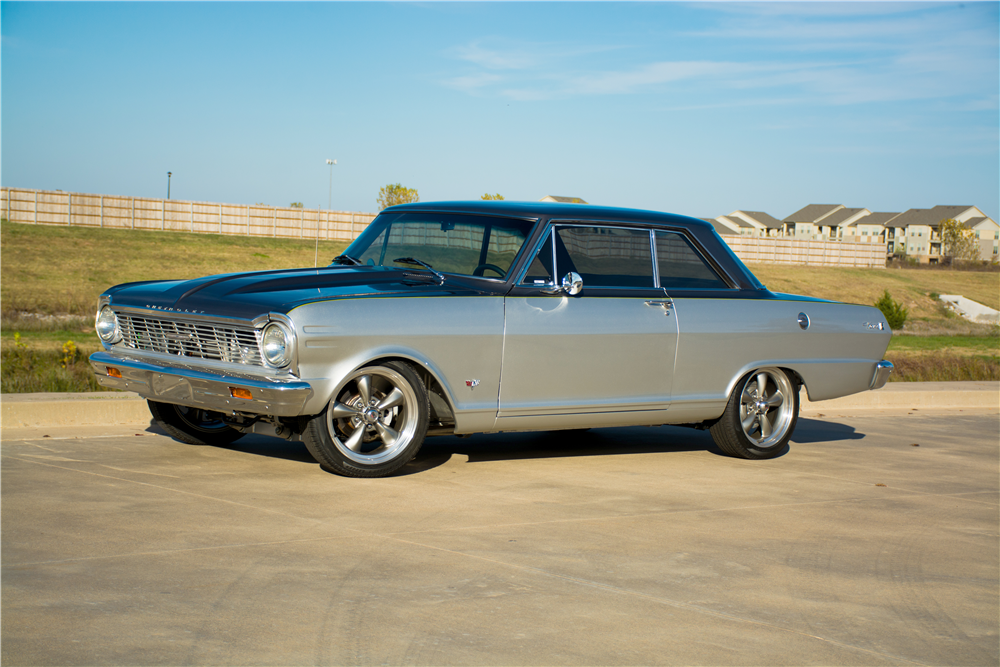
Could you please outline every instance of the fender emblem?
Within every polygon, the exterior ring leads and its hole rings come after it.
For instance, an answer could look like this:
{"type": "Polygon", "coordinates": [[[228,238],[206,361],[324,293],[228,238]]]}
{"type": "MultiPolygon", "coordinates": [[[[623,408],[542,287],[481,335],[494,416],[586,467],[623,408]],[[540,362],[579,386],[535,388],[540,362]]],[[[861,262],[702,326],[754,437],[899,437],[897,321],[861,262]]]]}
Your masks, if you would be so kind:
{"type": "Polygon", "coordinates": [[[466,385],[470,388],[474,388],[480,384],[480,380],[476,379],[471,379],[473,380],[466,380],[466,385]]]}
{"type": "Polygon", "coordinates": [[[884,324],[881,322],[875,323],[865,322],[863,325],[866,329],[871,330],[884,330],[884,324]]]}

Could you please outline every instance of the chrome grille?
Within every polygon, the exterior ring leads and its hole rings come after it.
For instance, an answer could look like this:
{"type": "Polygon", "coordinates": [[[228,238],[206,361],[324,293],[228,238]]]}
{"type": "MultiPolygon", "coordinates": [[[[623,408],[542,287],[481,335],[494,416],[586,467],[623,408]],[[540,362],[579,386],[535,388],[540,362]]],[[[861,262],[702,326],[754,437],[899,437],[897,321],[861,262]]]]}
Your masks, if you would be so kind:
{"type": "Polygon", "coordinates": [[[263,363],[260,352],[258,333],[254,328],[184,320],[174,320],[145,317],[128,313],[116,312],[124,344],[129,348],[180,356],[262,367],[263,363]]]}

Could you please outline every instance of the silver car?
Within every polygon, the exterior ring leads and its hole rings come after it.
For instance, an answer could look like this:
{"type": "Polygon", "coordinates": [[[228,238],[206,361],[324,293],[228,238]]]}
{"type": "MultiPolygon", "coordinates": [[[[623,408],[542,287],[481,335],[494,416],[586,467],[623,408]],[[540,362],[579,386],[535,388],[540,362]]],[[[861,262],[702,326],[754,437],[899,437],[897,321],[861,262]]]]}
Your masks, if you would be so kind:
{"type": "Polygon", "coordinates": [[[325,470],[348,476],[375,477],[394,473],[412,459],[428,435],[674,424],[708,429],[719,448],[736,458],[767,459],[783,453],[797,423],[800,385],[815,401],[883,387],[893,366],[882,359],[892,334],[878,308],[768,292],[705,221],[649,211],[562,204],[495,202],[412,203],[387,209],[329,267],[218,275],[195,280],[133,283],[110,288],[101,296],[95,325],[105,348],[89,357],[101,384],[143,395],[157,424],[181,442],[224,445],[250,432],[301,440],[325,470]]]}

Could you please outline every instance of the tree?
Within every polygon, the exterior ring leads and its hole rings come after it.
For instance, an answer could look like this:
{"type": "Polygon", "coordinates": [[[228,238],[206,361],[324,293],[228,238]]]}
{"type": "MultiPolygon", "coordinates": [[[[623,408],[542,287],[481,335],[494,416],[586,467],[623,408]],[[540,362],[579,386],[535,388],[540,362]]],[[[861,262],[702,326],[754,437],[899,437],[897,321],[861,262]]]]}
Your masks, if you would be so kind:
{"type": "Polygon", "coordinates": [[[908,309],[904,308],[901,303],[893,300],[888,290],[884,290],[882,297],[873,304],[882,311],[890,328],[895,331],[902,329],[908,316],[908,309]]]}
{"type": "Polygon", "coordinates": [[[303,202],[293,202],[288,205],[292,208],[304,208],[304,206],[303,202]]]}
{"type": "Polygon", "coordinates": [[[949,256],[953,259],[974,261],[979,259],[979,245],[974,232],[952,218],[939,222],[939,232],[941,236],[944,255],[949,256]]]}
{"type": "Polygon", "coordinates": [[[504,196],[497,194],[492,194],[487,193],[481,196],[482,200],[494,201],[505,200],[504,196]]]}
{"type": "Polygon", "coordinates": [[[416,189],[405,188],[401,184],[397,183],[385,186],[380,189],[377,201],[380,211],[388,207],[400,204],[419,202],[419,195],[416,189]]]}

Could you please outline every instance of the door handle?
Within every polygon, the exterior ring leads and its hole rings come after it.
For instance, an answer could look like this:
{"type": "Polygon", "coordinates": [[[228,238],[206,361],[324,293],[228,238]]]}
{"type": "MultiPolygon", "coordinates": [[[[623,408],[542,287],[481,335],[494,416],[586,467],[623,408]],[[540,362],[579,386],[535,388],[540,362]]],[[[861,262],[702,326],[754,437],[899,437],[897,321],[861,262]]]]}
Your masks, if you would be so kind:
{"type": "Polygon", "coordinates": [[[645,301],[645,305],[651,307],[663,307],[665,315],[669,316],[671,312],[672,302],[670,301],[652,300],[648,300],[650,301],[645,301]]]}

